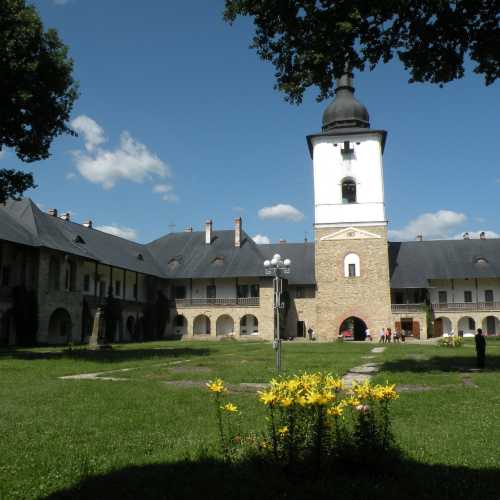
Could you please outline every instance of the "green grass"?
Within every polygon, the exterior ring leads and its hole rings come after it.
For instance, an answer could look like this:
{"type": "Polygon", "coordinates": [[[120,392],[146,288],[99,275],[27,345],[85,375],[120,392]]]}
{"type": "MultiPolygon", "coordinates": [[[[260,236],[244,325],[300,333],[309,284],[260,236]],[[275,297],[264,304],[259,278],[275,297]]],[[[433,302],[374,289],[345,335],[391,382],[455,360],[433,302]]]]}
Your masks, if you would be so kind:
{"type": "MultiPolygon", "coordinates": [[[[229,466],[220,462],[211,397],[203,387],[181,387],[165,381],[203,381],[220,376],[232,384],[267,381],[275,375],[271,345],[266,343],[206,342],[164,342],[122,345],[103,353],[78,348],[69,353],[59,349],[26,349],[0,352],[0,499],[65,498],[294,498],[329,497],[334,489],[341,498],[499,498],[500,470],[500,342],[488,341],[488,369],[481,373],[467,372],[474,364],[474,349],[470,342],[458,349],[413,344],[391,345],[375,360],[383,363],[376,380],[431,387],[430,391],[403,393],[393,406],[395,432],[405,457],[396,467],[372,473],[341,467],[313,482],[285,477],[282,471],[252,463],[229,466]],[[119,381],[87,380],[60,380],[60,376],[124,369],[133,369],[111,375],[126,379],[119,381]],[[468,378],[477,388],[464,385],[464,377],[468,378]]],[[[369,361],[362,358],[375,344],[352,343],[306,344],[284,342],[283,363],[285,374],[306,370],[324,370],[342,375],[352,367],[369,361]]],[[[244,413],[244,431],[259,429],[264,425],[264,413],[254,394],[238,393],[230,395],[244,413]]]]}

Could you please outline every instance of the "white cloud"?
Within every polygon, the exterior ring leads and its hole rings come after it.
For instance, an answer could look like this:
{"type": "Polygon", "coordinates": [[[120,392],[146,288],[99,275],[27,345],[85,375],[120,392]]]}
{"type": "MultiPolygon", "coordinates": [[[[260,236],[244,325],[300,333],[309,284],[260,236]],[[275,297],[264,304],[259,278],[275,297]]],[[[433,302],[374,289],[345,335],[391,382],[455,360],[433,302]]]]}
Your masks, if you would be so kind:
{"type": "Polygon", "coordinates": [[[158,184],[153,187],[153,192],[161,194],[161,198],[163,201],[170,202],[177,202],[178,200],[178,196],[174,193],[173,192],[173,188],[171,185],[165,184],[158,184]]]}
{"type": "MultiPolygon", "coordinates": [[[[500,234],[490,230],[486,230],[484,231],[478,230],[480,231],[467,231],[469,235],[470,239],[479,239],[480,233],[484,232],[487,239],[490,238],[500,238],[500,234]]],[[[462,231],[464,232],[459,233],[454,236],[454,239],[462,239],[463,235],[466,231],[462,231]]]]}
{"type": "Polygon", "coordinates": [[[466,221],[468,217],[464,214],[448,210],[440,210],[434,213],[424,213],[408,223],[404,228],[397,230],[389,230],[389,236],[391,240],[413,240],[418,235],[423,235],[424,239],[432,239],[449,238],[452,231],[458,226],[466,221]]]}
{"type": "Polygon", "coordinates": [[[270,244],[271,242],[270,238],[264,235],[258,234],[252,238],[253,240],[256,244],[270,244]]]}
{"type": "Polygon", "coordinates": [[[73,129],[78,133],[82,135],[85,141],[85,148],[89,151],[93,151],[98,146],[106,141],[103,128],[93,119],[85,115],[80,115],[72,120],[70,124],[73,129]]]}
{"type": "Polygon", "coordinates": [[[96,229],[116,236],[130,240],[137,240],[137,231],[133,229],[124,226],[120,226],[116,224],[111,224],[113,225],[108,225],[96,226],[96,229]]]}
{"type": "Polygon", "coordinates": [[[280,219],[298,222],[304,219],[304,215],[297,209],[291,205],[287,204],[279,204],[269,207],[265,207],[259,210],[258,214],[261,219],[280,219]]]}
{"type": "Polygon", "coordinates": [[[67,172],[65,176],[66,179],[69,180],[74,180],[76,177],[76,173],[72,172],[67,172]]]}
{"type": "Polygon", "coordinates": [[[156,176],[163,177],[170,175],[170,169],[160,158],[149,151],[147,147],[133,138],[128,132],[124,131],[121,135],[119,148],[113,151],[98,148],[93,154],[75,153],[75,159],[78,171],[85,178],[91,182],[102,185],[106,189],[113,188],[119,180],[130,180],[139,184],[156,176]]]}

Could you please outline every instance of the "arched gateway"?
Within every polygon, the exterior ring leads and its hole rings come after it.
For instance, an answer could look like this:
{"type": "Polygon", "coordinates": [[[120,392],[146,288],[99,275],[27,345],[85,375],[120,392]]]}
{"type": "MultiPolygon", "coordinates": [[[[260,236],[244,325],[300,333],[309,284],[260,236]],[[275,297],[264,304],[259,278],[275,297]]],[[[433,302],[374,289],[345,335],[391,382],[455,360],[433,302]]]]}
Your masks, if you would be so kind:
{"type": "Polygon", "coordinates": [[[357,317],[352,316],[344,320],[341,325],[339,331],[339,335],[342,335],[344,339],[350,338],[354,340],[365,340],[365,332],[367,328],[366,324],[364,321],[357,317]]]}

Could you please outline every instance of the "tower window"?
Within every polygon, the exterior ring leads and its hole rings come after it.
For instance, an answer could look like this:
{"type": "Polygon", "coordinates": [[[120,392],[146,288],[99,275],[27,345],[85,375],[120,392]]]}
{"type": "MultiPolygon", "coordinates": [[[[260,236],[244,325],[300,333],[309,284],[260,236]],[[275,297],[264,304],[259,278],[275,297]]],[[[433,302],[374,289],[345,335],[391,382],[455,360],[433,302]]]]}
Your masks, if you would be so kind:
{"type": "Polygon", "coordinates": [[[358,255],[353,253],[349,253],[344,259],[344,276],[352,278],[360,276],[360,259],[358,255]]]}
{"type": "Polygon", "coordinates": [[[354,180],[349,178],[342,181],[342,203],[356,203],[356,184],[354,180]]]}

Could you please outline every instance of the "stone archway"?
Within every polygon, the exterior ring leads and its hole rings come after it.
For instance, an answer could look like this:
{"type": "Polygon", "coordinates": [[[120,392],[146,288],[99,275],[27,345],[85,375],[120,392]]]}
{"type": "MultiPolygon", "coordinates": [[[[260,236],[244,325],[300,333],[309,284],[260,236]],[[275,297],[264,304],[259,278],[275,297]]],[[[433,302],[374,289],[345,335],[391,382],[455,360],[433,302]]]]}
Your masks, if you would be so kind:
{"type": "Polygon", "coordinates": [[[210,318],[206,315],[203,314],[198,316],[194,319],[193,326],[193,335],[210,335],[211,329],[210,318]]]}
{"type": "Polygon", "coordinates": [[[216,335],[230,335],[234,333],[234,321],[232,317],[228,315],[222,315],[217,319],[216,326],[216,335]]]}
{"type": "Polygon", "coordinates": [[[188,323],[186,318],[182,315],[177,315],[174,319],[174,332],[176,336],[185,336],[187,335],[188,323]]]}
{"type": "Polygon", "coordinates": [[[245,335],[258,335],[259,331],[258,330],[258,319],[254,315],[248,314],[240,318],[240,335],[244,336],[245,335]]]}
{"type": "Polygon", "coordinates": [[[49,321],[48,334],[48,340],[49,344],[63,344],[72,341],[72,321],[69,312],[63,308],[57,308],[52,314],[49,321]]]}
{"type": "Polygon", "coordinates": [[[500,320],[495,316],[492,315],[485,317],[482,322],[482,326],[483,334],[490,335],[497,335],[500,331],[500,320]]]}
{"type": "Polygon", "coordinates": [[[470,336],[475,334],[476,324],[475,320],[472,317],[467,316],[460,318],[457,324],[458,335],[465,336],[470,336]]]}
{"type": "Polygon", "coordinates": [[[433,336],[436,337],[446,336],[450,335],[453,329],[452,323],[450,319],[446,317],[439,317],[434,320],[433,336]]]}
{"type": "Polygon", "coordinates": [[[339,329],[339,334],[345,339],[349,338],[354,340],[365,341],[365,332],[367,328],[366,324],[360,317],[352,316],[345,319],[342,323],[339,329]]]}

